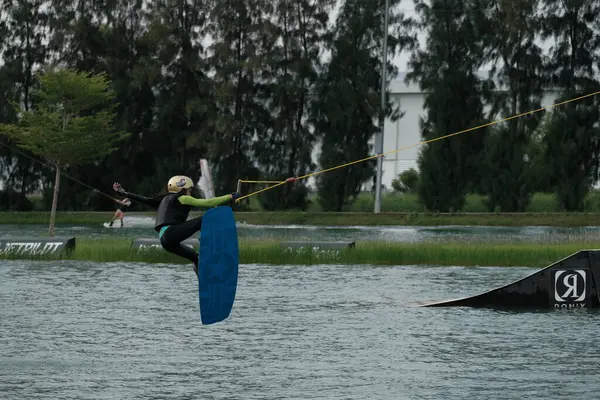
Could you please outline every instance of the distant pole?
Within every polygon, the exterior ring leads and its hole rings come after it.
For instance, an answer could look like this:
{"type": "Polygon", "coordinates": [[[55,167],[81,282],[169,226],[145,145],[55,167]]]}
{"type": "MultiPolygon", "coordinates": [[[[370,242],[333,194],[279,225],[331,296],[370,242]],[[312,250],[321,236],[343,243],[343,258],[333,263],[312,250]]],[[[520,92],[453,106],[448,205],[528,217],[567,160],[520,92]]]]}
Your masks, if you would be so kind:
{"type": "MultiPolygon", "coordinates": [[[[383,40],[383,57],[381,69],[381,101],[380,124],[380,130],[375,139],[375,148],[376,154],[383,154],[383,148],[384,131],[385,121],[386,89],[387,56],[388,17],[389,13],[389,0],[385,0],[383,40]]],[[[382,167],[383,157],[381,156],[377,158],[376,195],[374,213],[380,213],[381,209],[381,196],[382,174],[382,167]]]]}

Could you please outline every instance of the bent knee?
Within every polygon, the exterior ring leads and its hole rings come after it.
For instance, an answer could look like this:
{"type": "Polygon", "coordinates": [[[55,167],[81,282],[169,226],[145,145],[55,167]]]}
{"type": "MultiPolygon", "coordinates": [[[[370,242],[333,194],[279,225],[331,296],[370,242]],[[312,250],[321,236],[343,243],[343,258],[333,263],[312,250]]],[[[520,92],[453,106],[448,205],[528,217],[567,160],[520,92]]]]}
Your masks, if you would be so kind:
{"type": "Polygon", "coordinates": [[[179,247],[179,243],[176,243],[165,239],[164,235],[160,240],[160,242],[163,248],[168,251],[172,251],[177,248],[179,247]]]}

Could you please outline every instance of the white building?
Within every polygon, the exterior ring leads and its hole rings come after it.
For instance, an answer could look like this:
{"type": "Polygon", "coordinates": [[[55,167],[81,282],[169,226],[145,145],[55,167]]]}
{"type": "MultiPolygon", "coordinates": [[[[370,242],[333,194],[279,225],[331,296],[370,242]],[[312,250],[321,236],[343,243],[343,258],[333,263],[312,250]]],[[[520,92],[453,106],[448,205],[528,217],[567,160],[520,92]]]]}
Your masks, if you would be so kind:
{"type": "MultiPolygon", "coordinates": [[[[418,145],[422,140],[420,129],[420,118],[424,117],[424,107],[425,94],[416,83],[407,84],[404,82],[405,74],[401,73],[396,79],[391,82],[388,90],[392,101],[400,105],[400,109],[405,115],[393,123],[390,119],[386,119],[384,130],[384,141],[383,152],[387,153],[399,149],[403,150],[386,155],[383,160],[383,166],[382,183],[386,189],[391,189],[391,183],[400,173],[411,168],[418,170],[417,161],[422,145],[418,145]]],[[[554,104],[558,95],[558,90],[546,90],[542,100],[542,107],[547,107],[554,104]]],[[[480,71],[479,76],[483,79],[488,79],[488,71],[480,71]]],[[[472,128],[465,125],[464,129],[472,128]]],[[[369,190],[371,185],[364,187],[369,190]]],[[[446,132],[450,134],[455,132],[446,132]]]]}
{"type": "MultiPolygon", "coordinates": [[[[384,129],[384,140],[383,153],[391,153],[383,157],[383,165],[382,184],[386,190],[391,190],[391,182],[402,172],[412,168],[418,171],[417,160],[422,147],[419,143],[423,140],[421,136],[420,125],[420,119],[425,116],[424,104],[425,94],[416,83],[405,84],[404,80],[407,73],[400,73],[397,78],[391,81],[388,90],[391,101],[399,105],[403,116],[397,120],[386,119],[384,129]]],[[[546,90],[542,100],[542,107],[547,107],[554,104],[559,93],[557,90],[546,90]]],[[[320,151],[320,144],[317,144],[313,151],[313,161],[318,164],[318,155],[320,151]]],[[[488,79],[488,71],[480,71],[478,74],[481,79],[488,79]]],[[[362,188],[366,191],[370,191],[373,185],[368,181],[362,188]]],[[[312,189],[316,189],[314,178],[309,178],[309,185],[312,189]]],[[[463,129],[473,128],[467,126],[463,129]]],[[[446,132],[450,134],[455,132],[446,132]]],[[[346,160],[350,162],[355,160],[346,160]]]]}

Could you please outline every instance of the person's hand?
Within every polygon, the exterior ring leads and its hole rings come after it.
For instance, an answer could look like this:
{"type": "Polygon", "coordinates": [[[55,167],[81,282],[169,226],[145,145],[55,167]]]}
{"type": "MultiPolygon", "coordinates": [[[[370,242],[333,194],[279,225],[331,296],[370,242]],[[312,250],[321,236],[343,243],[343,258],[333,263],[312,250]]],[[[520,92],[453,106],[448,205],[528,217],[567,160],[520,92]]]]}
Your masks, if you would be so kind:
{"type": "Polygon", "coordinates": [[[230,194],[231,198],[232,201],[236,201],[237,199],[241,197],[241,195],[239,193],[235,192],[230,194]]]}
{"type": "Polygon", "coordinates": [[[113,184],[113,190],[121,194],[125,192],[125,191],[121,186],[119,183],[115,182],[113,184]]]}

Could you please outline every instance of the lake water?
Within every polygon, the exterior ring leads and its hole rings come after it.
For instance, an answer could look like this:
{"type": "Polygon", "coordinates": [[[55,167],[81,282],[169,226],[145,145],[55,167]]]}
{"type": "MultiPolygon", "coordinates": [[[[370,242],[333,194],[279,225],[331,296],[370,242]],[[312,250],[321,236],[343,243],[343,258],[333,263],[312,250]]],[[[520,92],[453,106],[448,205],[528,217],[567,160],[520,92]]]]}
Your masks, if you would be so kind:
{"type": "Polygon", "coordinates": [[[436,399],[594,399],[600,392],[600,347],[594,343],[600,327],[600,313],[591,310],[506,312],[487,309],[411,307],[415,301],[439,300],[473,294],[516,280],[534,271],[527,268],[393,267],[319,265],[307,266],[241,265],[237,298],[231,316],[224,322],[209,326],[200,325],[197,282],[192,270],[182,265],[109,263],[0,261],[0,399],[436,399]]]}
{"type": "MultiPolygon", "coordinates": [[[[345,227],[298,225],[252,225],[238,222],[238,236],[242,239],[313,240],[330,241],[334,240],[363,241],[384,241],[410,243],[442,241],[495,242],[511,242],[562,243],[572,241],[600,241],[600,227],[589,227],[571,228],[538,226],[516,227],[466,226],[442,226],[438,227],[412,226],[349,226],[345,227]]],[[[156,233],[153,229],[154,219],[147,217],[126,217],[125,228],[105,228],[101,224],[80,226],[70,225],[61,225],[56,228],[56,235],[61,236],[94,238],[111,237],[123,237],[132,238],[147,237],[156,238],[156,233]]],[[[48,225],[0,225],[0,237],[35,236],[47,236],[48,225]]]]}

